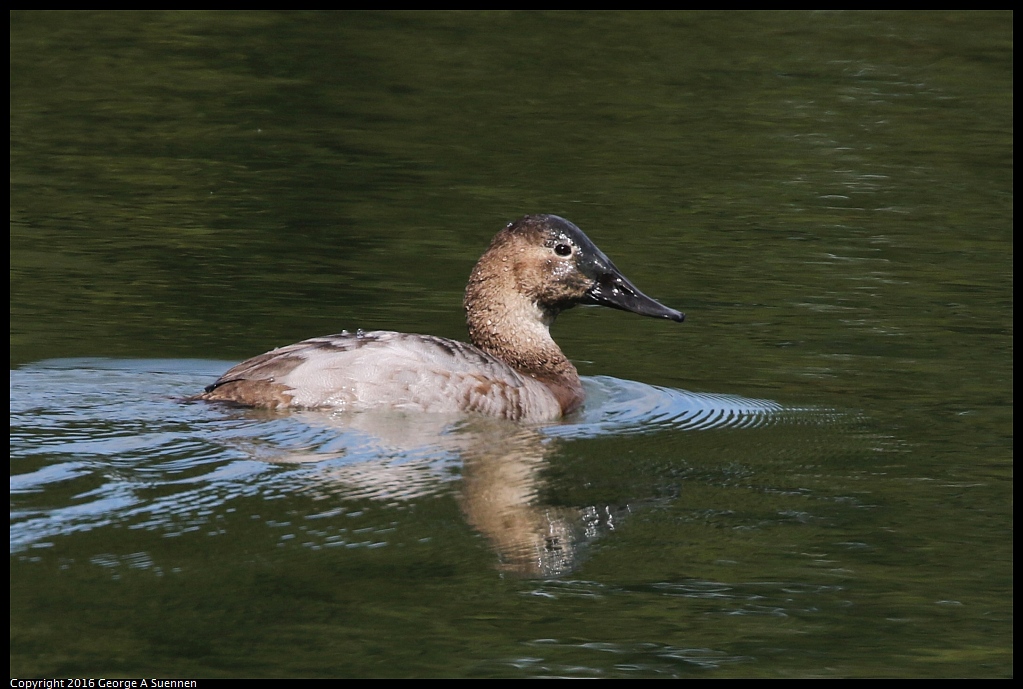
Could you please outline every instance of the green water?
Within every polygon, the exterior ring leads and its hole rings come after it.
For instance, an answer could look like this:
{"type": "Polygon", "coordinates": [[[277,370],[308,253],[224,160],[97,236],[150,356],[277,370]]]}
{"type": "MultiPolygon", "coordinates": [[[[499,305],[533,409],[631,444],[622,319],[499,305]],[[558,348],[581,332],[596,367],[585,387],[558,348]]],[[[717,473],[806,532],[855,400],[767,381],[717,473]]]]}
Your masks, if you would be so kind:
{"type": "Polygon", "coordinates": [[[1012,676],[1012,382],[1013,38],[1011,13],[15,13],[11,15],[11,677],[214,676],[1012,676]],[[460,295],[472,265],[503,223],[529,212],[559,213],[579,225],[641,290],[689,316],[682,326],[594,308],[565,313],[552,332],[582,374],[773,402],[797,412],[775,422],[693,429],[680,425],[672,397],[628,428],[576,422],[547,431],[465,428],[423,455],[367,449],[319,418],[252,415],[181,403],[233,362],[303,338],[351,329],[389,329],[465,339],[460,295]],[[567,570],[557,576],[516,576],[499,538],[474,508],[474,485],[499,472],[484,456],[493,447],[523,448],[532,516],[600,513],[567,570]]]}

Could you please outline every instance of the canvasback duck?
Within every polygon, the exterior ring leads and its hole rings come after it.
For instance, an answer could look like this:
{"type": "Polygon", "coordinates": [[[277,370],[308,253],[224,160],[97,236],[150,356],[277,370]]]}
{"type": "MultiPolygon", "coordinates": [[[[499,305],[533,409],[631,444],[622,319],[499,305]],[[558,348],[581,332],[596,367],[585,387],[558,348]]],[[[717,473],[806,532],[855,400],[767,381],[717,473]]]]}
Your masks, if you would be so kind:
{"type": "Polygon", "coordinates": [[[263,408],[323,408],[341,410],[393,409],[443,413],[473,413],[516,420],[539,421],[556,419],[579,408],[585,396],[577,370],[553,340],[548,329],[560,312],[577,304],[603,305],[652,317],[681,322],[686,316],[642,294],[574,223],[553,215],[529,215],[507,225],[497,234],[473,270],[463,300],[472,345],[439,337],[383,331],[347,333],[319,337],[282,347],[243,362],[227,371],[197,398],[263,408]]]}

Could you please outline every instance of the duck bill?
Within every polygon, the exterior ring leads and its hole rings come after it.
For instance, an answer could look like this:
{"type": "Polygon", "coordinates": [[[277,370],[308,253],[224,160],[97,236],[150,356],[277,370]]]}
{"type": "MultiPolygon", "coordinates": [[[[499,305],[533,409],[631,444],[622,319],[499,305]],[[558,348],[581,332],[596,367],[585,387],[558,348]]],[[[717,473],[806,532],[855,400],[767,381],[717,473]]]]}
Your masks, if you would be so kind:
{"type": "Polygon", "coordinates": [[[595,284],[586,293],[582,303],[609,307],[631,312],[644,316],[667,319],[677,322],[684,322],[685,314],[665,306],[641,292],[611,264],[610,270],[602,271],[596,278],[595,284]]]}

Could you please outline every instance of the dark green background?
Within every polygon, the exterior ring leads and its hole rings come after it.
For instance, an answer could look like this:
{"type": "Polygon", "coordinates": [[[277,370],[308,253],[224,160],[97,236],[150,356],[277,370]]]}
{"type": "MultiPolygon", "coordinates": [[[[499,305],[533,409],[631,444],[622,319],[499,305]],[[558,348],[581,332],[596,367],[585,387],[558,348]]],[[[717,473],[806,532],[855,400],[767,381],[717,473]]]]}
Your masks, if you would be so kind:
{"type": "MultiPolygon", "coordinates": [[[[11,676],[161,675],[1002,676],[1012,675],[1012,399],[1013,19],[1012,13],[15,13],[11,21],[11,305],[12,435],[11,676]],[[234,361],[303,338],[361,326],[464,338],[460,293],[473,263],[501,224],[527,212],[559,213],[577,223],[641,289],[690,316],[681,326],[593,308],[564,314],[553,333],[582,373],[844,411],[859,421],[820,428],[608,436],[561,444],[548,461],[544,501],[567,505],[644,503],[644,508],[599,540],[573,576],[547,583],[500,577],[489,546],[462,520],[452,486],[433,497],[391,506],[332,495],[367,528],[409,547],[316,550],[281,546],[264,527],[325,509],[306,495],[264,487],[191,513],[201,528],[171,539],[114,509],[84,530],[36,539],[20,530],[26,519],[89,502],[90,491],[124,480],[163,483],[174,475],[161,448],[117,465],[117,450],[91,462],[74,443],[144,436],[146,424],[118,422],[132,399],[156,395],[142,380],[125,386],[117,405],[82,401],[94,412],[72,431],[56,421],[78,393],[66,386],[54,407],[18,399],[26,364],[63,357],[234,361]],[[69,472],[41,492],[15,493],[14,480],[35,471],[69,472]],[[141,552],[150,566],[124,565],[141,552]]],[[[237,458],[181,451],[187,471],[237,458]]],[[[196,433],[196,411],[185,410],[175,432],[196,433]]],[[[38,388],[63,386],[47,373],[38,388]]]]}

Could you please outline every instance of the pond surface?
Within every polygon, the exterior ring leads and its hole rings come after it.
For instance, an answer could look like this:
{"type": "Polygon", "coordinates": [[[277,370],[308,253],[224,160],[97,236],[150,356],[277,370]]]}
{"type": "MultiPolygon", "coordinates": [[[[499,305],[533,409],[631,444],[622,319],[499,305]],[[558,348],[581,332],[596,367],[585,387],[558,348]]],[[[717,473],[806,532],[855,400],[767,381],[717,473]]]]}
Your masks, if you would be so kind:
{"type": "Polygon", "coordinates": [[[153,13],[16,13],[11,15],[11,677],[398,676],[1012,676],[1013,50],[1011,13],[153,13]],[[464,416],[249,411],[188,401],[233,363],[280,345],[345,329],[387,329],[465,339],[460,293],[475,261],[505,222],[535,211],[560,214],[578,224],[643,292],[688,314],[682,325],[596,308],[563,313],[551,331],[585,378],[586,408],[558,423],[529,426],[464,416]]]}

